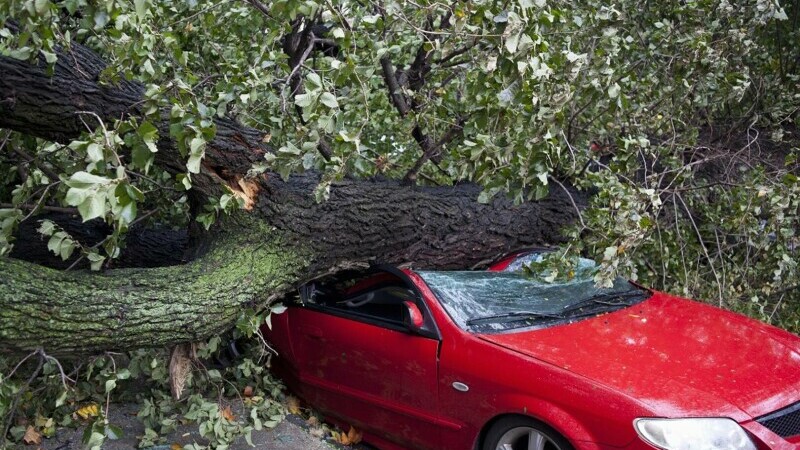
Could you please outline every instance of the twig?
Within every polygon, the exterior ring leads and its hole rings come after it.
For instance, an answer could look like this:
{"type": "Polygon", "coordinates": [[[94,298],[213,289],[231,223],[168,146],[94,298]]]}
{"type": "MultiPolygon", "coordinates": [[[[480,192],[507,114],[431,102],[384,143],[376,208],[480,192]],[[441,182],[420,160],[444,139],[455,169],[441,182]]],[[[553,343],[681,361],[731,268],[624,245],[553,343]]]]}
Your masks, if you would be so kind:
{"type": "Polygon", "coordinates": [[[38,350],[32,352],[27,355],[20,361],[15,365],[14,369],[12,369],[10,373],[9,373],[4,377],[7,379],[11,378],[18,368],[27,360],[31,357],[37,354],[38,354],[38,350]]]}
{"type": "Polygon", "coordinates": [[[477,43],[479,39],[473,39],[472,42],[460,48],[453,51],[449,54],[440,58],[434,62],[440,65],[458,56],[467,52],[474,47],[477,43]]]}
{"type": "Polygon", "coordinates": [[[423,155],[418,159],[414,165],[406,174],[403,182],[410,183],[414,182],[419,171],[425,163],[435,155],[439,150],[452,141],[462,132],[465,119],[458,116],[456,123],[451,126],[441,137],[435,144],[431,145],[425,136],[421,132],[420,126],[415,127],[415,137],[420,145],[423,149],[423,155]]]}
{"type": "MultiPolygon", "coordinates": [[[[291,81],[295,76],[303,64],[303,63],[308,57],[313,49],[315,42],[315,38],[313,32],[310,33],[311,39],[309,40],[309,44],[301,56],[297,64],[293,68],[290,74],[287,78],[287,81],[291,81]]],[[[292,94],[296,94],[293,91],[292,94]]]]}
{"type": "Polygon", "coordinates": [[[37,163],[36,159],[28,154],[24,151],[18,148],[14,148],[15,152],[22,157],[27,160],[28,163],[32,163],[44,173],[49,177],[54,180],[60,180],[59,175],[54,171],[44,166],[37,163]]]}
{"type": "Polygon", "coordinates": [[[270,14],[269,9],[268,7],[258,0],[245,0],[245,2],[251,5],[267,17],[274,20],[274,17],[270,14]]]}
{"type": "Polygon", "coordinates": [[[74,384],[76,381],[68,376],[66,374],[61,364],[57,358],[47,355],[42,349],[41,353],[43,357],[50,361],[54,362],[58,368],[61,376],[62,383],[66,391],[68,389],[67,380],[74,384]]]}
{"type": "Polygon", "coordinates": [[[0,436],[0,444],[5,444],[7,439],[6,437],[11,426],[14,415],[20,399],[24,393],[30,386],[30,385],[40,372],[44,364],[45,359],[42,357],[43,353],[40,348],[33,353],[40,356],[37,367],[27,381],[25,385],[21,387],[15,396],[8,410],[8,412],[5,418],[5,425],[2,436],[0,436]]]}
{"type": "Polygon", "coordinates": [[[683,206],[692,225],[705,256],[708,260],[709,266],[716,280],[718,290],[720,306],[723,306],[723,295],[721,282],[707,249],[698,228],[688,207],[679,193],[674,196],[678,198],[683,206]]]}
{"type": "Polygon", "coordinates": [[[572,195],[566,187],[556,178],[552,176],[547,177],[560,186],[563,191],[567,194],[569,199],[577,214],[582,227],[581,231],[582,231],[588,228],[585,223],[582,217],[582,213],[580,209],[576,203],[572,195]]]}
{"type": "MultiPolygon", "coordinates": [[[[76,208],[70,208],[51,206],[45,205],[40,208],[47,211],[58,212],[70,214],[77,214],[78,212],[76,208]]],[[[0,203],[0,207],[5,208],[15,208],[28,210],[35,211],[40,205],[31,205],[27,204],[21,205],[14,205],[10,203],[0,203]]],[[[26,216],[25,220],[30,216],[26,216]]]]}

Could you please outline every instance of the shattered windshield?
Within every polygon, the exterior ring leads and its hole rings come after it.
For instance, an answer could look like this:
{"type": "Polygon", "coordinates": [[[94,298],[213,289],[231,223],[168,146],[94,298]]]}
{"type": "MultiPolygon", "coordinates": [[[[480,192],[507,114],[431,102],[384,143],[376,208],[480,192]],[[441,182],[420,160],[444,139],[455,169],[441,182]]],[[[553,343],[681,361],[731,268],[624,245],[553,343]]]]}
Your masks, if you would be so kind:
{"type": "Polygon", "coordinates": [[[501,331],[526,327],[543,327],[573,321],[626,307],[638,302],[649,296],[648,292],[633,285],[623,278],[617,278],[611,288],[598,288],[590,276],[578,276],[566,282],[547,282],[538,280],[520,272],[495,272],[461,271],[448,272],[420,271],[420,275],[432,290],[457,325],[463,329],[475,332],[501,331]]]}

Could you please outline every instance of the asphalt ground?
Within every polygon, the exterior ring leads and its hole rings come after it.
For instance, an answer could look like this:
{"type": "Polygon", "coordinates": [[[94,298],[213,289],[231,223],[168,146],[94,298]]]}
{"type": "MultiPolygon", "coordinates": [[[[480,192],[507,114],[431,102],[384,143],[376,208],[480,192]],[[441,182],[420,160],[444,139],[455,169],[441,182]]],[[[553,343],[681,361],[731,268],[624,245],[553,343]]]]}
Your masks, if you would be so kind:
{"type": "MultiPolygon", "coordinates": [[[[231,445],[229,450],[377,450],[366,445],[344,446],[333,442],[329,438],[325,439],[313,435],[310,427],[303,418],[289,414],[275,429],[267,430],[253,431],[252,436],[253,448],[242,437],[231,445]]],[[[139,448],[137,436],[144,435],[144,425],[135,417],[139,406],[132,404],[112,404],[109,413],[109,421],[123,429],[123,437],[118,440],[107,440],[103,446],[103,450],[131,450],[139,448]]],[[[43,439],[40,445],[17,445],[16,450],[84,450],[82,444],[83,427],[75,429],[69,428],[58,429],[55,436],[43,439]]],[[[170,450],[173,444],[184,445],[194,443],[203,444],[204,440],[197,431],[197,424],[180,425],[176,431],[166,436],[164,444],[142,450],[170,450]]]]}

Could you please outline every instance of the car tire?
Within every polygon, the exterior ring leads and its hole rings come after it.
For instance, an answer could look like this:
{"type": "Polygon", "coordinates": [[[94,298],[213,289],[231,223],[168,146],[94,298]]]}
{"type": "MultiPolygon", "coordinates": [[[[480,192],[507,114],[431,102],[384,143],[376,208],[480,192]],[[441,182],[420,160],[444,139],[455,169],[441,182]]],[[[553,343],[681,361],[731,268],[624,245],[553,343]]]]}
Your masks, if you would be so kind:
{"type": "Polygon", "coordinates": [[[567,440],[550,427],[543,423],[526,417],[514,416],[500,419],[486,433],[481,450],[574,450],[567,440]]]}

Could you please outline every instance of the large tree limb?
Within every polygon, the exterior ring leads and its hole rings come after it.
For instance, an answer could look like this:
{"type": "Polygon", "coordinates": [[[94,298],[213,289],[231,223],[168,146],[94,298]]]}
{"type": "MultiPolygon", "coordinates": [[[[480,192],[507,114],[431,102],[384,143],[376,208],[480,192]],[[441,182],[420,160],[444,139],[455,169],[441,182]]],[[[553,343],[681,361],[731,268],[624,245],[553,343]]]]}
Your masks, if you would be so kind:
{"type": "MultiPolygon", "coordinates": [[[[0,259],[0,348],[8,352],[23,352],[43,346],[52,355],[85,353],[166,345],[203,339],[229,328],[244,306],[261,306],[307,280],[336,269],[382,262],[429,268],[465,268],[515,249],[560,242],[560,228],[576,219],[568,194],[556,189],[546,200],[516,206],[502,197],[485,206],[475,201],[481,189],[471,184],[433,188],[415,188],[384,180],[348,180],[333,184],[328,202],[316,203],[313,194],[320,175],[311,173],[284,180],[270,173],[254,178],[244,177],[254,161],[260,161],[269,149],[260,139],[265,133],[228,120],[217,120],[217,137],[208,145],[201,175],[208,186],[224,181],[250,201],[250,209],[224,221],[206,241],[200,256],[184,265],[143,269],[118,269],[99,274],[80,271],[63,272],[14,259],[0,259]]],[[[0,127],[63,142],[77,136],[85,127],[75,115],[76,111],[91,111],[104,120],[139,114],[140,86],[130,81],[111,86],[100,85],[95,77],[104,66],[96,55],[75,43],[69,53],[61,53],[53,78],[41,67],[0,56],[0,127]]],[[[159,144],[159,163],[176,172],[186,168],[166,135],[159,144]]]]}
{"type": "MultiPolygon", "coordinates": [[[[6,128],[51,141],[67,143],[87,130],[86,123],[96,126],[94,116],[107,123],[133,116],[140,117],[144,88],[140,83],[124,80],[111,84],[100,83],[101,72],[108,66],[98,55],[80,44],[73,43],[69,49],[60,51],[52,76],[48,76],[43,64],[37,65],[7,57],[0,57],[0,128],[6,128]]],[[[207,145],[204,163],[211,168],[225,168],[230,172],[245,174],[254,162],[263,161],[264,154],[273,150],[263,141],[266,133],[242,125],[229,119],[216,119],[217,136],[207,145]]],[[[169,122],[158,123],[161,137],[156,162],[177,172],[185,172],[185,165],[168,133],[169,122]]],[[[214,181],[201,178],[193,184],[202,190],[204,181],[214,181]]]]}

